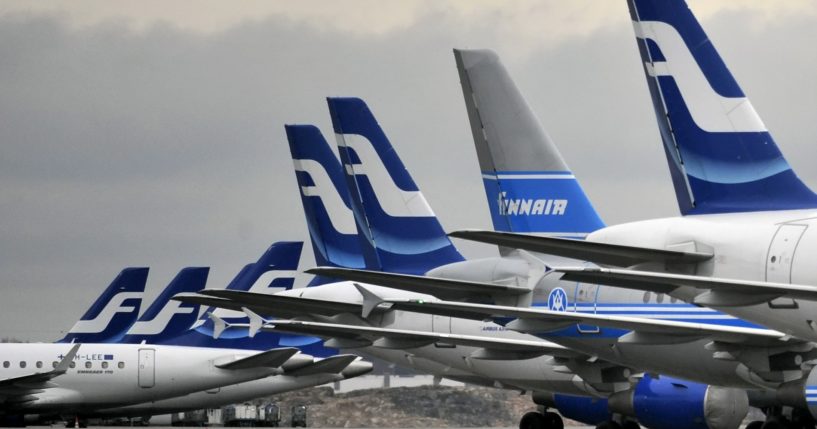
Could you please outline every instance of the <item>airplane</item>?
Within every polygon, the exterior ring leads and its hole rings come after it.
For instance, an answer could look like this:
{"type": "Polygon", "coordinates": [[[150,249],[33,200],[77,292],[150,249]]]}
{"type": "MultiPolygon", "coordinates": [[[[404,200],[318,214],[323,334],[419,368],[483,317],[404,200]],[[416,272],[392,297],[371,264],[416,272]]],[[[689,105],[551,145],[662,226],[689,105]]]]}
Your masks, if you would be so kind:
{"type": "MultiPolygon", "coordinates": [[[[577,267],[547,267],[569,284],[585,285],[592,311],[576,316],[481,308],[474,317],[498,316],[523,318],[515,326],[524,331],[539,330],[543,337],[582,351],[581,341],[558,340],[541,325],[583,322],[588,330],[625,339],[614,342],[618,352],[632,343],[651,343],[654,351],[668,336],[686,344],[699,337],[716,339],[708,344],[712,356],[719,360],[738,362],[745,377],[765,385],[774,369],[782,373],[777,386],[767,385],[776,392],[778,403],[795,408],[790,418],[812,427],[816,401],[811,393],[816,386],[812,370],[814,332],[809,314],[813,304],[811,268],[806,261],[810,253],[808,227],[814,208],[813,193],[794,175],[760,120],[685,4],[679,1],[629,1],[638,40],[683,217],[637,222],[605,228],[590,234],[585,242],[490,231],[462,231],[451,235],[528,251],[579,259],[591,264],[577,267]],[[696,304],[687,308],[687,317],[720,324],[744,325],[718,329],[684,326],[594,315],[603,312],[607,292],[597,284],[642,289],[644,304],[660,308],[667,293],[670,301],[679,299],[696,304]],[[750,341],[743,320],[774,328],[750,341]],[[719,314],[700,307],[705,305],[724,312],[719,314]],[[778,340],[762,344],[764,335],[778,340]]],[[[777,407],[768,410],[767,427],[787,424],[777,407]]],[[[448,311],[472,311],[466,303],[441,304],[448,311]]],[[[629,309],[643,312],[642,303],[634,299],[629,309]]],[[[518,216],[521,203],[512,211],[518,216]]]]}
{"type": "MultiPolygon", "coordinates": [[[[335,350],[325,349],[321,354],[318,347],[308,344],[310,355],[317,358],[311,363],[286,372],[259,379],[188,394],[183,396],[121,407],[98,410],[93,415],[99,417],[142,417],[144,422],[151,416],[205,408],[210,408],[249,401],[257,398],[320,385],[351,378],[370,372],[373,365],[354,355],[338,354],[335,350]]],[[[135,344],[193,345],[226,349],[239,353],[236,346],[248,343],[246,334],[234,332],[214,340],[207,330],[203,333],[191,329],[199,317],[200,305],[192,305],[169,299],[176,294],[202,290],[205,286],[208,268],[188,268],[181,271],[134,324],[120,342],[135,344]]],[[[294,279],[291,275],[297,268],[300,259],[302,242],[276,242],[265,251],[256,263],[245,266],[228,285],[229,290],[277,290],[292,287],[294,279]]],[[[273,334],[252,339],[252,350],[264,350],[281,345],[281,339],[296,338],[288,335],[273,334]]],[[[202,317],[208,317],[207,311],[202,317]]]]}
{"type": "MultiPolygon", "coordinates": [[[[183,333],[198,317],[198,309],[168,299],[179,290],[199,290],[204,286],[208,269],[195,267],[182,270],[159,298],[129,330],[120,313],[125,312],[132,321],[131,309],[138,306],[142,297],[133,295],[135,290],[144,290],[147,268],[125,269],[82,318],[82,322],[94,322],[89,329],[74,329],[70,334],[73,341],[82,340],[84,334],[99,338],[106,334],[112,343],[0,344],[0,384],[2,388],[0,407],[4,423],[22,424],[26,421],[46,420],[52,416],[68,416],[83,426],[87,417],[114,416],[140,416],[226,404],[284,391],[321,384],[360,375],[371,370],[371,364],[353,355],[336,355],[318,360],[294,347],[269,347],[263,351],[239,349],[196,347],[146,343],[151,336],[183,333]],[[180,315],[184,316],[188,326],[176,319],[180,315]]],[[[296,268],[301,242],[284,242],[272,247],[267,258],[275,259],[283,253],[288,258],[296,250],[296,268]]]]}
{"type": "MultiPolygon", "coordinates": [[[[564,375],[546,372],[548,367],[560,370],[565,373],[586,375],[589,380],[597,376],[596,382],[600,385],[603,377],[615,380],[630,387],[630,382],[623,372],[630,370],[616,365],[589,362],[577,371],[564,365],[543,364],[546,373],[538,372],[532,377],[530,372],[514,371],[508,368],[522,368],[520,359],[528,352],[528,361],[536,362],[535,358],[530,358],[531,353],[544,354],[548,350],[536,349],[536,341],[530,341],[530,337],[522,337],[518,340],[498,325],[493,325],[493,331],[499,333],[494,339],[487,335],[484,324],[477,324],[476,335],[461,334],[469,328],[467,321],[444,318],[434,318],[429,321],[396,312],[387,317],[378,309],[377,302],[372,306],[360,305],[359,294],[370,292],[375,296],[386,292],[394,295],[396,291],[368,286],[354,290],[354,284],[327,285],[325,290],[320,287],[290,295],[286,292],[270,296],[239,294],[206,293],[206,300],[214,305],[231,306],[229,300],[239,300],[240,304],[232,304],[233,308],[245,307],[250,310],[283,317],[295,317],[310,313],[319,315],[319,322],[291,321],[268,321],[258,318],[249,324],[253,330],[264,330],[269,329],[320,335],[330,338],[331,343],[357,348],[366,347],[395,348],[408,349],[414,356],[421,356],[456,366],[465,361],[471,371],[482,368],[478,373],[486,375],[488,379],[496,378],[496,374],[522,373],[527,380],[527,389],[541,389],[542,385],[531,387],[530,382],[550,379],[557,380],[564,375]],[[350,326],[362,324],[360,319],[354,319],[343,313],[355,313],[370,317],[364,323],[393,327],[389,328],[350,326]],[[429,344],[438,344],[446,342],[449,346],[449,357],[439,351],[424,349],[429,344]],[[445,326],[445,331],[440,335],[433,331],[440,331],[435,324],[445,326]],[[482,347],[482,350],[464,350],[462,346],[482,347]],[[503,361],[498,359],[517,359],[513,361],[503,361]],[[403,326],[405,329],[395,329],[394,326],[403,326]],[[430,332],[419,332],[423,328],[430,332]],[[453,350],[450,345],[458,345],[453,350]]],[[[677,422],[688,421],[678,416],[701,416],[705,408],[713,409],[734,399],[735,389],[724,389],[680,381],[676,381],[675,393],[671,387],[662,397],[638,395],[639,420],[650,423],[654,427],[669,420],[677,422]],[[673,398],[668,393],[680,394],[684,395],[693,390],[699,401],[713,400],[708,404],[685,409],[660,407],[661,401],[665,404],[673,398]],[[653,401],[650,407],[644,407],[645,401],[653,401]]],[[[604,401],[584,401],[578,416],[587,415],[587,409],[600,410],[596,415],[601,419],[587,423],[596,424],[609,420],[608,406],[604,401]]],[[[548,352],[564,359],[558,363],[570,362],[574,365],[591,359],[586,355],[581,359],[574,359],[578,356],[568,350],[553,349],[548,352]]],[[[353,111],[358,117],[365,106],[359,99],[334,99],[329,102],[345,102],[353,104],[342,111],[353,111]]],[[[538,417],[526,416],[520,424],[524,427],[537,427],[554,424],[542,422],[543,416],[538,417]]],[[[672,386],[670,377],[664,377],[660,380],[653,380],[647,375],[640,384],[642,388],[663,382],[668,386],[672,386]]],[[[507,386],[526,385],[525,380],[507,380],[500,380],[507,386]]],[[[539,395],[537,400],[553,407],[553,400],[544,395],[539,395]]],[[[727,423],[739,422],[746,413],[746,404],[742,412],[732,413],[737,419],[727,423]]],[[[478,289],[482,293],[497,292],[497,286],[478,289]]],[[[413,300],[434,300],[429,296],[418,296],[414,294],[413,300]]],[[[563,404],[557,408],[564,413],[570,410],[569,406],[563,404]]],[[[378,140],[362,135],[355,135],[356,139],[378,140]]],[[[376,218],[358,224],[377,224],[376,218]]],[[[425,290],[439,290],[440,282],[425,290]]],[[[378,152],[393,153],[390,146],[378,152]]],[[[345,159],[362,159],[356,153],[345,159]]],[[[363,207],[378,207],[367,202],[363,207]]],[[[477,285],[467,285],[472,290],[477,290],[477,285]]],[[[556,386],[550,390],[560,391],[560,387],[556,386]]],[[[635,410],[629,410],[629,415],[634,416],[635,410]]],[[[550,397],[563,398],[567,396],[554,395],[550,397]]],[[[708,422],[717,427],[718,421],[708,422]]],[[[369,193],[380,198],[380,193],[369,193]]],[[[358,181],[371,188],[369,183],[358,181]]],[[[400,163],[400,171],[406,171],[400,163]]],[[[377,352],[362,348],[373,354],[377,352]]],[[[330,270],[323,273],[333,275],[330,270]]],[[[339,116],[333,113],[333,120],[339,116]]],[[[506,295],[510,288],[504,288],[506,295]]],[[[371,125],[363,128],[374,129],[371,125]]],[[[367,166],[364,171],[372,171],[367,166]]],[[[598,219],[594,211],[593,216],[598,219]]],[[[599,392],[593,393],[600,396],[599,392]]]]}

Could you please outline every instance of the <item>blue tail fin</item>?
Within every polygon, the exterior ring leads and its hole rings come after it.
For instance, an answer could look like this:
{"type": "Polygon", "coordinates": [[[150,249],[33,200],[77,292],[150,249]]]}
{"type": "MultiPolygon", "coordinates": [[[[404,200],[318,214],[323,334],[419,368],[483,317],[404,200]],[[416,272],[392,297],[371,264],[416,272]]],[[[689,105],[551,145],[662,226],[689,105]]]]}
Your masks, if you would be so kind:
{"type": "Polygon", "coordinates": [[[454,53],[484,184],[494,228],[498,231],[522,232],[581,238],[604,225],[589,200],[495,53],[489,50],[455,50],[454,53]]]}
{"type": "Polygon", "coordinates": [[[781,153],[764,124],[728,69],[696,19],[683,0],[628,0],[637,40],[674,185],[682,214],[697,214],[796,209],[817,207],[817,197],[795,174],[781,153]]]}
{"type": "Polygon", "coordinates": [[[76,324],[72,328],[65,337],[56,342],[73,342],[94,343],[115,342],[119,341],[138,318],[148,274],[148,268],[126,268],[119,274],[76,324]]]}
{"type": "Polygon", "coordinates": [[[376,252],[379,270],[420,274],[443,264],[462,261],[462,257],[450,241],[434,214],[366,104],[359,98],[328,98],[328,104],[339,147],[340,157],[346,172],[352,206],[358,219],[358,224],[368,226],[363,231],[368,243],[376,252]]]}
{"type": "Polygon", "coordinates": [[[121,343],[137,344],[142,342],[151,343],[156,343],[168,338],[173,338],[189,330],[199,315],[199,305],[170,300],[170,298],[179,293],[196,292],[205,288],[210,267],[189,267],[180,271],[140,318],[131,326],[121,343]]]}
{"type": "Polygon", "coordinates": [[[307,223],[317,266],[338,266],[350,268],[364,268],[365,264],[355,219],[350,205],[347,187],[340,162],[318,128],[311,125],[285,125],[286,131],[307,223]]]}
{"type": "MultiPolygon", "coordinates": [[[[160,344],[257,350],[263,350],[284,346],[299,346],[303,352],[318,356],[326,356],[336,353],[336,350],[327,349],[322,346],[320,340],[315,338],[264,332],[260,332],[253,338],[249,338],[247,329],[226,329],[218,339],[213,338],[213,325],[208,315],[211,311],[229,323],[249,323],[244,313],[211,307],[207,309],[191,329],[176,337],[163,339],[160,344]]],[[[257,262],[244,267],[228,286],[227,289],[241,291],[250,291],[260,293],[272,293],[293,287],[302,249],[303,242],[276,242],[261,256],[257,262]]]]}

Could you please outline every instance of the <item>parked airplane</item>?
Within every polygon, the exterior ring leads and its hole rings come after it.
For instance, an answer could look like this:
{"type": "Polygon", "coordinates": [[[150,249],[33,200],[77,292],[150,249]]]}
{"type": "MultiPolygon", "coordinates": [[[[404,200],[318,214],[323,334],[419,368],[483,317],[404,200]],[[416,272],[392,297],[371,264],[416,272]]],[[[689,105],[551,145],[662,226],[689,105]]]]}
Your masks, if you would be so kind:
{"type": "MultiPolygon", "coordinates": [[[[188,394],[183,396],[96,411],[93,416],[140,417],[227,405],[294,390],[311,387],[358,376],[370,372],[373,366],[356,356],[346,354],[338,355],[335,350],[318,347],[312,337],[299,342],[297,336],[277,333],[256,336],[249,350],[262,350],[281,346],[281,342],[306,344],[310,351],[322,358],[282,373],[259,379],[188,394]]],[[[245,348],[236,349],[249,343],[246,330],[221,333],[222,337],[218,339],[191,328],[199,317],[199,305],[179,302],[169,299],[176,294],[201,290],[205,287],[208,268],[188,268],[181,271],[131,328],[121,342],[134,344],[193,345],[222,349],[230,353],[246,353],[245,348]]],[[[300,259],[302,242],[277,242],[268,248],[256,263],[245,266],[227,287],[233,290],[277,291],[291,288],[294,283],[292,275],[297,268],[300,259]]],[[[240,318],[231,320],[240,322],[244,315],[239,313],[240,318]]],[[[226,317],[233,316],[228,312],[226,317]]]]}
{"type": "MultiPolygon", "coordinates": [[[[544,385],[542,379],[558,380],[566,374],[595,388],[607,384],[608,393],[613,393],[614,381],[629,388],[631,379],[629,369],[607,363],[565,350],[547,349],[526,337],[515,337],[498,325],[478,323],[474,325],[462,319],[448,318],[422,318],[401,312],[389,312],[377,307],[377,301],[371,306],[361,305],[357,292],[389,293],[393,296],[400,293],[389,289],[367,287],[356,290],[348,282],[291,294],[282,293],[275,297],[268,297],[233,294],[207,294],[221,298],[237,299],[245,306],[264,313],[285,317],[301,316],[305,313],[317,314],[318,322],[275,321],[266,324],[258,318],[253,324],[254,329],[272,329],[320,335],[330,338],[331,342],[349,347],[374,347],[373,355],[379,347],[407,349],[412,355],[444,362],[454,367],[465,365],[465,369],[481,374],[490,380],[500,374],[506,377],[498,380],[506,386],[514,386],[541,391],[544,385]],[[557,355],[556,367],[545,358],[530,357],[547,353],[557,355]],[[426,344],[449,344],[445,354],[426,344]],[[369,318],[364,321],[342,313],[357,313],[369,318]],[[525,371],[534,367],[530,363],[540,365],[535,371],[525,371]],[[506,378],[518,374],[519,379],[506,378]],[[359,326],[373,324],[377,327],[359,326]],[[420,332],[424,328],[430,332],[420,332]]],[[[745,394],[742,414],[736,390],[714,388],[664,377],[660,381],[647,377],[637,384],[642,392],[668,385],[661,395],[640,394],[635,396],[639,414],[632,408],[618,411],[640,418],[646,425],[666,427],[667,422],[681,423],[697,418],[712,427],[730,427],[745,416],[745,394]],[[681,397],[685,399],[697,398],[689,408],[659,406],[681,397]],[[722,411],[720,415],[705,413],[706,409],[722,411]]],[[[602,401],[574,400],[557,405],[560,412],[571,413],[570,405],[581,403],[584,419],[594,418],[593,424],[610,419],[606,404],[602,401]],[[586,413],[590,409],[601,412],[586,413]]],[[[505,297],[529,293],[526,287],[482,287],[473,283],[471,290],[487,295],[504,293],[505,297]]],[[[346,102],[352,105],[344,110],[355,112],[354,118],[369,110],[358,99],[332,99],[336,103],[346,102]]],[[[527,415],[522,423],[523,427],[553,427],[553,422],[527,415]]],[[[552,399],[565,399],[565,396],[537,395],[537,399],[552,406],[552,399]]],[[[446,285],[444,281],[423,290],[437,290],[446,285]]],[[[412,300],[429,300],[435,298],[414,294],[412,300]]],[[[360,128],[369,130],[377,127],[372,117],[368,125],[360,128]]],[[[348,159],[362,159],[355,152],[349,151],[348,159]]],[[[549,390],[567,391],[552,382],[549,390]]],[[[379,152],[394,153],[390,145],[379,152]]],[[[463,295],[461,287],[448,290],[463,295]]],[[[377,224],[377,218],[359,224],[377,224]]],[[[363,140],[369,136],[362,134],[354,137],[363,140]]],[[[366,202],[363,207],[378,207],[366,202]]],[[[628,402],[619,400],[624,409],[628,402]]],[[[588,390],[599,396],[600,391],[588,390]]],[[[231,305],[223,301],[216,305],[231,305]]]]}
{"type": "MultiPolygon", "coordinates": [[[[684,217],[640,222],[606,228],[589,235],[587,242],[468,230],[454,235],[489,243],[574,258],[602,265],[632,269],[585,267],[575,268],[551,267],[575,287],[577,300],[593,306],[584,315],[442,302],[437,309],[459,314],[472,311],[475,318],[494,316],[519,318],[507,327],[537,333],[556,342],[606,358],[640,350],[658,362],[663,342],[692,344],[702,338],[711,356],[721,361],[738,363],[738,375],[747,381],[775,389],[780,403],[795,407],[792,417],[798,424],[813,425],[813,421],[801,412],[809,408],[814,414],[816,402],[811,400],[814,333],[811,318],[813,286],[784,284],[800,277],[813,284],[813,268],[805,261],[810,253],[808,229],[816,199],[792,171],[683,1],[630,1],[630,6],[674,180],[684,217]],[[774,328],[780,331],[747,330],[739,320],[695,306],[686,306],[686,319],[707,321],[698,325],[648,321],[600,314],[608,302],[607,289],[596,287],[596,283],[645,289],[644,304],[663,308],[664,293],[701,305],[707,305],[774,328]],[[580,336],[612,337],[616,340],[599,347],[590,346],[594,341],[566,338],[558,325],[581,322],[580,336]]],[[[781,425],[778,408],[770,410],[767,426],[781,425]]],[[[642,303],[632,299],[627,307],[643,312],[642,303]]],[[[431,306],[426,302],[415,306],[429,312],[431,306]]],[[[618,303],[616,310],[628,310],[618,303]]]]}

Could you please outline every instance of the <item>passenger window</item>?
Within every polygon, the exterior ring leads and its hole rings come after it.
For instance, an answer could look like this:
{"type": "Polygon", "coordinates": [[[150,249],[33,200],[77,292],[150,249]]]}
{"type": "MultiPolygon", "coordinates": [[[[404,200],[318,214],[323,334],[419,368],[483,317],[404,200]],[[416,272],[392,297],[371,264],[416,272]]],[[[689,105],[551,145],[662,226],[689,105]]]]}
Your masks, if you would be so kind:
{"type": "Polygon", "coordinates": [[[41,361],[37,361],[35,365],[38,369],[43,367],[43,362],[41,361]]]}
{"type": "Polygon", "coordinates": [[[3,367],[5,368],[9,368],[10,364],[10,362],[8,361],[4,361],[3,363],[3,367]]]}
{"type": "Polygon", "coordinates": [[[26,362],[24,361],[20,361],[19,366],[20,364],[20,368],[26,368],[26,362]]]}
{"type": "Polygon", "coordinates": [[[661,294],[657,294],[657,302],[659,303],[663,303],[664,299],[664,295],[662,292],[661,294]]]}
{"type": "Polygon", "coordinates": [[[57,361],[53,361],[52,363],[52,367],[55,368],[58,366],[58,362],[57,361]]]}
{"type": "Polygon", "coordinates": [[[101,364],[101,366],[103,369],[107,369],[108,367],[108,363],[107,361],[103,361],[101,364]]]}
{"type": "Polygon", "coordinates": [[[118,368],[120,369],[124,369],[125,367],[125,363],[123,362],[119,362],[118,364],[118,368]]]}
{"type": "Polygon", "coordinates": [[[643,296],[643,301],[644,303],[648,303],[650,301],[651,297],[651,293],[648,291],[649,292],[645,292],[643,296]]]}
{"type": "Polygon", "coordinates": [[[73,368],[72,369],[76,367],[76,362],[71,362],[69,366],[71,367],[69,368],[73,368]]]}
{"type": "Polygon", "coordinates": [[[85,363],[85,367],[86,369],[90,369],[92,366],[92,362],[90,361],[86,361],[85,363]]]}

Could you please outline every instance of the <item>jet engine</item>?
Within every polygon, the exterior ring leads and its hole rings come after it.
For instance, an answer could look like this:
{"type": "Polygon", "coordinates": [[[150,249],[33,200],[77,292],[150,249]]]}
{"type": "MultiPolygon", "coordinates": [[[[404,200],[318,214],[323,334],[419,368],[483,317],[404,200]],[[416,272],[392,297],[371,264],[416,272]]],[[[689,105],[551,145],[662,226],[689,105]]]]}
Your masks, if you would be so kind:
{"type": "Polygon", "coordinates": [[[607,399],[611,412],[633,417],[642,425],[649,428],[674,429],[700,428],[705,429],[737,429],[747,414],[749,405],[746,390],[713,386],[690,382],[663,376],[659,378],[654,378],[647,375],[630,390],[615,393],[607,399]]]}

